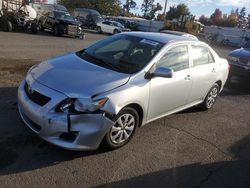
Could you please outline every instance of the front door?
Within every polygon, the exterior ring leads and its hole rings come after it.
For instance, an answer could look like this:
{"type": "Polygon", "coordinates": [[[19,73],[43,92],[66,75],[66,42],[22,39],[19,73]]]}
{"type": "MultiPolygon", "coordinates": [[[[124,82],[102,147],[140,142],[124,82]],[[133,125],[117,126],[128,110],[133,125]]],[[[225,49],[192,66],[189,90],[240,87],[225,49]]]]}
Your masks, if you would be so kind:
{"type": "Polygon", "coordinates": [[[189,64],[189,60],[188,45],[178,45],[170,48],[160,59],[157,63],[155,67],[163,67],[173,69],[174,73],[172,78],[155,77],[151,79],[150,84],[149,110],[147,120],[149,121],[155,119],[183,106],[187,104],[189,94],[191,90],[192,82],[192,78],[190,74],[189,64]]]}

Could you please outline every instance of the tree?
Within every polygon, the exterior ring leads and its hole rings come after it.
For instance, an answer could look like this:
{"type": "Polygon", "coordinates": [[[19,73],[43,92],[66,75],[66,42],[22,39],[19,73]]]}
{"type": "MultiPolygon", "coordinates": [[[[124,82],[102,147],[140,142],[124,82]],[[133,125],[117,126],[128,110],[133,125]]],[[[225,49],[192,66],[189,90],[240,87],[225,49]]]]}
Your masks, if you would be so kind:
{"type": "Polygon", "coordinates": [[[190,15],[190,12],[188,7],[186,6],[188,5],[182,4],[178,4],[177,7],[175,5],[171,6],[168,12],[167,11],[166,19],[170,20],[174,19],[178,19],[181,15],[190,15]]]}
{"type": "Polygon", "coordinates": [[[228,16],[227,20],[227,24],[224,26],[231,27],[236,27],[238,23],[238,17],[236,13],[232,13],[228,16]]]}
{"type": "Polygon", "coordinates": [[[156,12],[162,10],[163,7],[159,4],[161,3],[157,3],[156,5],[153,5],[151,10],[147,17],[149,19],[154,19],[155,17],[156,12]]]}
{"type": "Polygon", "coordinates": [[[101,13],[101,14],[108,15],[114,15],[116,16],[121,14],[122,10],[121,4],[120,0],[90,0],[86,1],[80,0],[60,0],[59,3],[65,6],[71,11],[78,7],[79,8],[87,8],[94,9],[101,13]]]}
{"type": "Polygon", "coordinates": [[[205,25],[211,25],[209,18],[204,15],[203,15],[199,18],[199,22],[200,22],[205,25]]]}
{"type": "Polygon", "coordinates": [[[151,19],[155,18],[155,16],[156,12],[162,10],[162,7],[158,2],[155,6],[154,1],[155,0],[144,0],[141,7],[143,13],[143,17],[147,19],[151,19]]]}
{"type": "Polygon", "coordinates": [[[125,4],[123,6],[124,10],[124,12],[125,10],[128,15],[130,13],[130,9],[135,9],[137,4],[136,3],[134,0],[126,0],[125,4]]]}
{"type": "Polygon", "coordinates": [[[147,15],[147,13],[148,15],[151,10],[154,3],[154,0],[144,0],[141,6],[141,9],[144,17],[145,19],[147,15]]]}
{"type": "Polygon", "coordinates": [[[210,19],[212,24],[217,25],[219,25],[222,20],[222,11],[218,8],[216,8],[214,12],[211,16],[210,19]]]}
{"type": "Polygon", "coordinates": [[[239,22],[238,27],[241,28],[246,28],[248,23],[248,21],[245,16],[246,16],[246,9],[244,5],[242,8],[242,10],[241,8],[238,18],[239,16],[239,22]]]}

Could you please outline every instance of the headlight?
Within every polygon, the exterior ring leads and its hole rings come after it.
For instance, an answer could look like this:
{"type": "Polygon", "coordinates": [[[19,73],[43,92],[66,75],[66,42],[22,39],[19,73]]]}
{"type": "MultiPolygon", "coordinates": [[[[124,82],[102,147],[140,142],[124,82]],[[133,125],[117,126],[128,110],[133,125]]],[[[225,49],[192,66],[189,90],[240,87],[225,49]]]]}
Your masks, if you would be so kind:
{"type": "Polygon", "coordinates": [[[76,99],[75,104],[75,110],[79,112],[93,112],[98,110],[104,106],[108,99],[109,98],[103,98],[103,99],[92,101],[94,100],[89,101],[91,100],[81,99],[76,99]]]}
{"type": "Polygon", "coordinates": [[[104,98],[102,99],[97,100],[81,99],[67,99],[63,101],[57,106],[56,111],[58,112],[73,113],[90,112],[94,112],[98,110],[103,107],[108,100],[108,98],[104,98]]]}
{"type": "Polygon", "coordinates": [[[239,62],[239,58],[238,57],[228,56],[228,60],[232,62],[236,62],[234,63],[239,62]]]}

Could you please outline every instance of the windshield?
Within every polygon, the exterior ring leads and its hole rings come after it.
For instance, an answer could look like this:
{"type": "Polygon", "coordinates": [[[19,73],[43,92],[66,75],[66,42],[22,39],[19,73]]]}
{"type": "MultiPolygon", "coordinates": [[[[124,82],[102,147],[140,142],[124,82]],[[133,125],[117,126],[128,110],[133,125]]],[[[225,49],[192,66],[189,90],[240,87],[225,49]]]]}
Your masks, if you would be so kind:
{"type": "Polygon", "coordinates": [[[93,20],[97,23],[104,21],[103,20],[103,18],[101,16],[97,15],[93,15],[93,20]]]}
{"type": "Polygon", "coordinates": [[[114,26],[121,27],[123,27],[123,25],[118,22],[112,22],[114,26]]]}
{"type": "Polygon", "coordinates": [[[80,57],[92,63],[97,64],[103,67],[108,68],[120,72],[130,74],[135,73],[141,70],[144,66],[148,64],[149,62],[163,46],[163,43],[162,43],[148,39],[122,34],[118,34],[120,35],[115,35],[107,38],[101,41],[78,53],[80,57]]]}
{"type": "Polygon", "coordinates": [[[73,18],[69,13],[63,12],[54,12],[55,16],[57,19],[61,19],[74,20],[74,16],[73,18]]]}

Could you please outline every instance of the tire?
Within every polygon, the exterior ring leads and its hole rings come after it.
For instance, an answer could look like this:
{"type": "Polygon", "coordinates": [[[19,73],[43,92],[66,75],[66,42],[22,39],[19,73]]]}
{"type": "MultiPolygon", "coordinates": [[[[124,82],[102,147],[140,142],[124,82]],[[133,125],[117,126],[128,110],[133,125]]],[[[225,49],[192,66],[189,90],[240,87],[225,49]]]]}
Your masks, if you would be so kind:
{"type": "Polygon", "coordinates": [[[54,35],[57,36],[61,36],[63,33],[63,26],[59,24],[60,25],[55,25],[54,30],[54,35]]]}
{"type": "Polygon", "coordinates": [[[110,129],[107,133],[104,138],[104,145],[109,149],[116,149],[123,146],[129,142],[133,136],[139,124],[139,116],[137,112],[137,111],[132,108],[128,107],[126,107],[122,109],[113,120],[115,123],[110,129]],[[127,123],[123,122],[126,120],[127,117],[127,123]]]}
{"type": "Polygon", "coordinates": [[[202,109],[200,110],[207,110],[211,109],[216,101],[217,97],[219,93],[219,86],[216,82],[209,91],[204,100],[203,103],[202,103],[198,106],[202,109]]]}
{"type": "Polygon", "coordinates": [[[38,24],[38,30],[40,31],[44,31],[44,26],[43,28],[41,20],[38,24]]]}
{"type": "Polygon", "coordinates": [[[118,32],[118,30],[116,28],[113,32],[113,34],[117,34],[118,32]]]}
{"type": "Polygon", "coordinates": [[[102,33],[102,30],[100,26],[99,27],[98,25],[97,30],[98,33],[102,33]]]}
{"type": "Polygon", "coordinates": [[[32,34],[37,34],[38,32],[38,25],[36,23],[32,23],[31,26],[31,28],[30,29],[32,34]]]}
{"type": "Polygon", "coordinates": [[[3,31],[7,32],[11,32],[13,29],[12,24],[7,18],[3,18],[2,21],[2,27],[3,31]]]}

